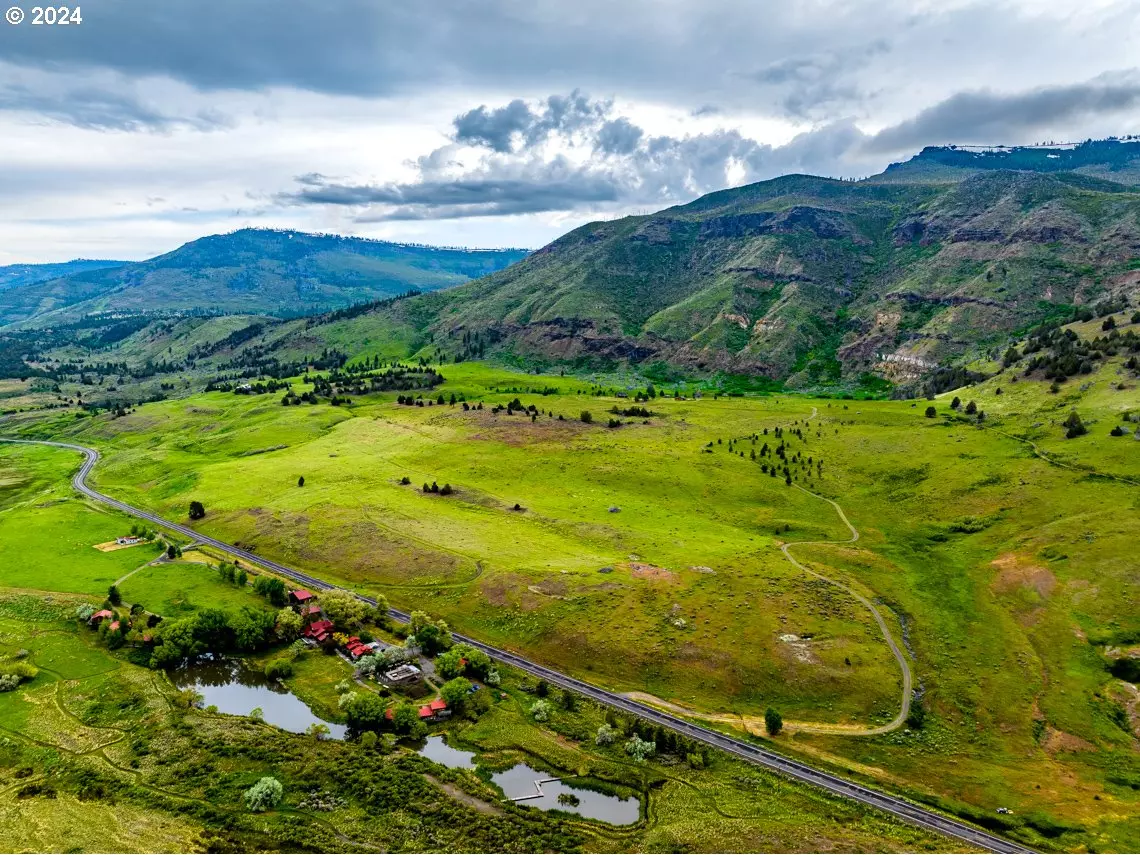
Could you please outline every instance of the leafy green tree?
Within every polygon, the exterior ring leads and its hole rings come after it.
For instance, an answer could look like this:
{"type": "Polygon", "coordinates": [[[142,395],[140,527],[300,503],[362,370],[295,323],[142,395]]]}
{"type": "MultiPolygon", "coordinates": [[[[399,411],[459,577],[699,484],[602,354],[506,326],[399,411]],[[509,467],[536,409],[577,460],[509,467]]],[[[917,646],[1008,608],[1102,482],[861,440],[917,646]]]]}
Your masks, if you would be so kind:
{"type": "Polygon", "coordinates": [[[190,502],[188,515],[190,520],[202,520],[206,514],[205,508],[200,501],[195,500],[190,502]]]}
{"type": "Polygon", "coordinates": [[[925,416],[928,418],[935,418],[937,414],[934,406],[928,406],[925,411],[925,416]]]}
{"type": "Polygon", "coordinates": [[[535,693],[538,697],[543,698],[547,697],[549,695],[550,689],[549,683],[544,679],[540,679],[535,688],[535,693]]]}
{"type": "Polygon", "coordinates": [[[266,776],[262,778],[248,790],[243,795],[248,808],[254,812],[261,812],[272,809],[279,804],[283,796],[283,786],[276,778],[266,776]]]}
{"type": "Polygon", "coordinates": [[[238,569],[235,575],[235,584],[239,587],[244,588],[248,581],[248,573],[243,567],[242,569],[238,569]]]}
{"type": "Polygon", "coordinates": [[[624,749],[629,756],[637,762],[644,762],[656,752],[656,744],[651,741],[642,739],[634,733],[624,745],[624,749]]]}
{"type": "Polygon", "coordinates": [[[304,476],[300,476],[298,479],[297,486],[300,487],[304,487],[305,485],[305,480],[304,476]]]}
{"type": "Polygon", "coordinates": [[[616,741],[616,732],[613,727],[607,723],[600,726],[596,733],[595,740],[595,744],[599,746],[610,746],[616,741]]]}
{"type": "Polygon", "coordinates": [[[299,614],[292,609],[286,607],[281,609],[276,615],[274,631],[281,640],[291,641],[297,638],[303,628],[303,620],[299,614]]]}
{"type": "Polygon", "coordinates": [[[770,706],[765,712],[764,718],[765,722],[765,727],[769,735],[774,737],[779,734],[783,726],[783,722],[781,714],[770,706]]]}
{"type": "Polygon", "coordinates": [[[402,703],[395,708],[393,715],[393,726],[397,733],[408,734],[414,736],[426,729],[419,718],[418,707],[409,703],[402,703]]]}
{"type": "Polygon", "coordinates": [[[961,405],[961,401],[959,397],[955,396],[952,400],[950,405],[951,409],[955,410],[959,409],[961,405]]]}
{"type": "Polygon", "coordinates": [[[448,706],[457,712],[461,711],[466,704],[469,694],[470,681],[462,677],[457,677],[443,684],[440,689],[440,697],[447,702],[448,706]]]}
{"type": "Polygon", "coordinates": [[[322,741],[330,735],[330,729],[326,724],[318,722],[313,722],[306,730],[306,734],[310,736],[317,741],[322,741]]]}
{"type": "Polygon", "coordinates": [[[378,738],[376,732],[370,730],[362,733],[359,738],[359,743],[363,749],[373,749],[377,746],[378,738]]]}
{"type": "Polygon", "coordinates": [[[976,414],[977,410],[977,406],[975,402],[971,400],[966,406],[965,411],[966,415],[972,415],[976,414]]]}
{"type": "Polygon", "coordinates": [[[332,589],[321,593],[320,598],[321,606],[326,616],[330,620],[340,629],[355,629],[362,625],[368,614],[368,605],[349,592],[341,589],[332,589]]]}
{"type": "Polygon", "coordinates": [[[107,598],[111,605],[116,606],[121,605],[122,601],[121,595],[116,585],[112,584],[109,588],[107,598]]]}
{"type": "Polygon", "coordinates": [[[926,709],[921,698],[916,697],[912,701],[906,720],[908,727],[914,730],[919,730],[923,728],[926,718],[926,709]]]}
{"type": "Polygon", "coordinates": [[[563,690],[561,698],[563,709],[573,712],[577,709],[577,699],[573,692],[567,690],[563,690]]]}
{"type": "Polygon", "coordinates": [[[186,659],[195,657],[206,651],[206,647],[197,636],[197,621],[194,616],[180,619],[169,619],[160,623],[156,630],[156,644],[152,652],[151,666],[157,668],[173,668],[186,659]]]}

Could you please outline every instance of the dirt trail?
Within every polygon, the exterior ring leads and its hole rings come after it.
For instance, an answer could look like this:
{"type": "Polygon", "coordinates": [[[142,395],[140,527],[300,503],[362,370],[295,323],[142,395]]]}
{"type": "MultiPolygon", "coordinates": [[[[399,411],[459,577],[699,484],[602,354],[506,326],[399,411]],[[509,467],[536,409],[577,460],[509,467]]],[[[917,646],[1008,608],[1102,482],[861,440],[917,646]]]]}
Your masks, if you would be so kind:
{"type": "MultiPolygon", "coordinates": [[[[892,721],[884,725],[872,727],[849,724],[830,724],[786,720],[783,726],[785,731],[841,735],[866,736],[885,734],[897,729],[904,723],[909,713],[913,691],[913,677],[904,653],[896,642],[883,616],[871,601],[844,583],[824,575],[800,562],[790,553],[795,547],[848,544],[858,542],[860,535],[838,503],[796,484],[796,489],[831,505],[851,534],[850,539],[839,541],[801,541],[782,544],[780,548],[786,559],[796,568],[845,592],[867,608],[877,623],[887,644],[898,664],[902,675],[902,688],[900,710],[892,721]]],[[[752,733],[764,734],[764,717],[721,713],[704,713],[640,692],[630,692],[625,696],[674,713],[702,720],[731,724],[752,733]]],[[[817,417],[818,409],[813,406],[809,420],[817,417]]]]}

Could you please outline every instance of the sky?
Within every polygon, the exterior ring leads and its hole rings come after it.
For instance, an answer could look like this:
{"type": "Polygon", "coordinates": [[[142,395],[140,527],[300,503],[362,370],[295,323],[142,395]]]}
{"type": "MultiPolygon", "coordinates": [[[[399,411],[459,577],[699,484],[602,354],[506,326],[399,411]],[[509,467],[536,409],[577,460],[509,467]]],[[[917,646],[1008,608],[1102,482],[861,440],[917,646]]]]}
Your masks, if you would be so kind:
{"type": "Polygon", "coordinates": [[[22,24],[0,23],[0,264],[61,261],[77,257],[139,259],[166,252],[193,238],[249,226],[289,228],[446,245],[539,247],[584,222],[656,210],[717,190],[795,172],[864,178],[931,145],[1064,141],[1140,132],[1140,5],[1134,0],[845,0],[337,0],[94,0],[81,4],[81,23],[32,25],[30,3],[22,24]]]}

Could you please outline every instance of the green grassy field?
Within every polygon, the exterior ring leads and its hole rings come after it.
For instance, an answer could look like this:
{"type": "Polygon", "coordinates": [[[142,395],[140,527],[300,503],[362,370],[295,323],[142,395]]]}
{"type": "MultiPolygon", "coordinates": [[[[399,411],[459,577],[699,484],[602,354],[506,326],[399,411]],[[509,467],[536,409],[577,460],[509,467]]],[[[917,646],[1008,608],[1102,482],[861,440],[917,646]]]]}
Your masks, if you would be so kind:
{"type": "Polygon", "coordinates": [[[787,746],[995,825],[1026,825],[1042,846],[1125,850],[1139,845],[1135,701],[1106,671],[1105,646],[1135,644],[1140,628],[1132,545],[1140,534],[1134,482],[1140,482],[1140,460],[1134,440],[1107,434],[1140,399],[1114,362],[1050,395],[1044,383],[1002,377],[938,398],[932,420],[921,402],[815,400],[786,396],[650,401],[651,419],[605,428],[609,408],[632,400],[596,396],[586,379],[518,374],[476,363],[445,366],[443,392],[485,402],[486,410],[399,406],[390,394],[362,397],[349,406],[281,407],[276,399],[214,394],[148,405],[121,419],[56,419],[35,429],[100,447],[107,457],[94,476],[102,490],[183,521],[191,498],[206,504],[201,529],[364,591],[383,591],[395,605],[439,613],[456,627],[617,690],[646,692],[712,714],[756,715],[772,704],[788,719],[787,746]],[[899,709],[899,671],[869,613],[848,595],[795,569],[779,551],[780,543],[833,540],[838,544],[797,547],[796,558],[878,602],[896,639],[904,644],[927,715],[925,726],[868,738],[853,731],[890,721],[899,709]],[[801,429],[803,440],[784,434],[790,450],[824,464],[797,482],[841,505],[862,537],[854,545],[831,505],[762,473],[749,454],[774,439],[776,426],[801,429]],[[949,410],[954,393],[987,412],[981,426],[949,410]],[[1059,424],[1076,407],[1091,432],[1067,441],[1059,424]],[[542,410],[537,418],[490,411],[515,397],[542,410]],[[433,480],[456,488],[453,496],[425,495],[418,487],[433,480]],[[849,733],[813,733],[813,724],[849,728],[849,733]],[[1015,820],[996,819],[998,806],[1010,807],[1015,820]]]}
{"type": "Polygon", "coordinates": [[[107,553],[93,547],[129,533],[130,520],[77,497],[69,486],[70,473],[79,466],[75,453],[54,449],[0,444],[0,562],[5,586],[103,595],[113,582],[158,555],[157,547],[146,544],[107,553]]]}
{"type": "Polygon", "coordinates": [[[130,575],[120,586],[120,592],[125,602],[132,604],[140,603],[150,611],[169,617],[179,617],[202,608],[221,608],[228,611],[235,611],[246,605],[261,609],[271,608],[265,599],[255,594],[248,586],[243,589],[222,581],[214,568],[205,564],[175,561],[145,567],[130,575]]]}

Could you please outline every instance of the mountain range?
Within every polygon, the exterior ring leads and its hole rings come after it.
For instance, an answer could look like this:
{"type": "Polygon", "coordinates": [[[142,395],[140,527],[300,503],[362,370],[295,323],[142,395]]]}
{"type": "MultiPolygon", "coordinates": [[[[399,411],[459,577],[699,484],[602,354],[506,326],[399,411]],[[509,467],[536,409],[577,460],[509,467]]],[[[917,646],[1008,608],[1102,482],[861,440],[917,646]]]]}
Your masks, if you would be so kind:
{"type": "Polygon", "coordinates": [[[525,257],[527,249],[477,250],[424,246],[286,230],[244,229],[227,234],[210,236],[186,244],[173,251],[142,262],[73,261],[60,265],[24,265],[0,268],[0,325],[29,321],[40,325],[63,322],[98,312],[190,311],[214,313],[255,313],[282,316],[306,315],[384,298],[412,290],[427,291],[453,286],[502,268],[525,257]]]}
{"type": "MultiPolygon", "coordinates": [[[[150,261],[91,270],[0,290],[0,318],[40,326],[94,312],[200,311],[282,316],[308,314],[417,290],[425,293],[300,322],[262,318],[241,346],[294,359],[328,346],[348,355],[365,351],[453,360],[491,355],[519,365],[609,368],[630,364],[685,372],[759,375],[800,388],[914,379],[934,367],[991,356],[1013,336],[1046,319],[1072,315],[1073,307],[1110,300],[1136,305],[1140,290],[1140,139],[1124,138],[1060,146],[980,149],[934,147],[861,182],[795,174],[718,192],[653,214],[585,224],[536,252],[444,250],[289,232],[246,230],[199,240],[150,261]]],[[[167,337],[139,325],[146,351],[157,353],[167,337]]]]}

